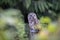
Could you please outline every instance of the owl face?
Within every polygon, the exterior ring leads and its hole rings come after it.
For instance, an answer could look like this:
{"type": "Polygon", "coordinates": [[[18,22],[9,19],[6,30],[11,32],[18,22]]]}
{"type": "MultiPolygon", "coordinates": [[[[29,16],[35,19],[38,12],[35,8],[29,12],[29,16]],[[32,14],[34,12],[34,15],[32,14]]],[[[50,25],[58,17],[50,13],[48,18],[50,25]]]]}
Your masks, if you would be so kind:
{"type": "Polygon", "coordinates": [[[38,21],[37,17],[35,13],[29,13],[28,18],[29,25],[34,25],[38,23],[38,21]]]}
{"type": "Polygon", "coordinates": [[[37,17],[35,13],[29,13],[28,17],[31,17],[31,19],[37,19],[37,17]]]}

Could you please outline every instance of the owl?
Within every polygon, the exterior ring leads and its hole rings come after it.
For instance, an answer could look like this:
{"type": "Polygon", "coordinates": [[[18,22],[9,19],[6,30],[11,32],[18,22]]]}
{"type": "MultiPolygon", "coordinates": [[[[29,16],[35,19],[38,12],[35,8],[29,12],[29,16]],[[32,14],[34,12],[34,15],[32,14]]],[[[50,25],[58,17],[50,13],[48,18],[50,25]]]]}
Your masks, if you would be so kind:
{"type": "Polygon", "coordinates": [[[28,14],[28,19],[30,30],[30,40],[37,40],[35,39],[38,35],[36,34],[40,33],[41,27],[38,19],[35,13],[32,12],[28,14]]]}

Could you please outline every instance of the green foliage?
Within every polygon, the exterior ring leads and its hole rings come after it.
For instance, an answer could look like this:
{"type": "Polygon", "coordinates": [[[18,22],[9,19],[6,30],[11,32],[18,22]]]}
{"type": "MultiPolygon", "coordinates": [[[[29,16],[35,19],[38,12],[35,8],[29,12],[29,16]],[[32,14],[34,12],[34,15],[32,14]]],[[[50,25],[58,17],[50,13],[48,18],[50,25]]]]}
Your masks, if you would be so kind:
{"type": "Polygon", "coordinates": [[[11,6],[9,7],[14,7],[12,6],[16,5],[16,3],[20,0],[0,0],[0,5],[4,3],[7,4],[7,3],[11,6]]]}
{"type": "Polygon", "coordinates": [[[41,17],[40,19],[40,23],[51,23],[52,20],[48,17],[46,15],[45,17],[41,17]]]}
{"type": "MultiPolygon", "coordinates": [[[[23,19],[24,18],[22,14],[21,11],[17,10],[17,9],[8,9],[3,11],[3,12],[1,12],[1,18],[0,18],[0,33],[1,31],[4,32],[2,34],[4,38],[6,38],[6,40],[10,40],[11,39],[11,40],[14,40],[15,35],[17,35],[18,34],[19,37],[19,40],[27,40],[27,38],[24,38],[24,36],[28,36],[25,34],[25,23],[24,23],[24,19],[23,19]],[[6,25],[7,25],[7,22],[9,25],[14,25],[14,28],[13,28],[13,26],[12,26],[13,30],[10,29],[6,29],[7,26],[6,25]],[[13,29],[16,28],[17,29],[17,32],[13,29]],[[6,30],[4,30],[5,28],[6,30]],[[1,30],[1,29],[3,29],[1,30]],[[5,36],[7,36],[5,37],[5,36]],[[8,36],[9,35],[9,36],[8,36]]],[[[1,34],[0,35],[1,35],[1,34]]],[[[4,40],[5,40],[5,39],[4,40]]]]}
{"type": "Polygon", "coordinates": [[[31,1],[33,0],[24,0],[23,5],[28,9],[31,4],[31,1]]]}
{"type": "Polygon", "coordinates": [[[46,7],[47,10],[48,8],[48,6],[46,1],[35,1],[34,3],[34,7],[36,11],[37,13],[39,8],[39,11],[44,12],[46,7]]]}
{"type": "Polygon", "coordinates": [[[12,7],[18,3],[18,2],[22,2],[24,6],[27,10],[34,11],[36,11],[38,14],[38,11],[43,12],[47,9],[48,11],[50,7],[55,10],[59,10],[60,8],[59,3],[60,5],[60,1],[58,0],[51,0],[53,1],[47,0],[0,0],[0,4],[4,3],[7,4],[7,2],[10,6],[11,7],[12,7]]]}

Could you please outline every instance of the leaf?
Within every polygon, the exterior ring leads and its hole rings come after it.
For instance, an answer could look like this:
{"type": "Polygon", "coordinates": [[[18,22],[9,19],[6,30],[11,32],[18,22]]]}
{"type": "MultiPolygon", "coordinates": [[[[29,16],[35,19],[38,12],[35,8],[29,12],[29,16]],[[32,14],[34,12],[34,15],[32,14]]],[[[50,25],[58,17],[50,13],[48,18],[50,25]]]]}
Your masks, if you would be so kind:
{"type": "Polygon", "coordinates": [[[41,12],[42,12],[41,4],[42,3],[38,2],[38,7],[41,12]]]}
{"type": "Polygon", "coordinates": [[[23,4],[24,4],[24,6],[28,9],[31,4],[31,0],[25,0],[23,4]]]}
{"type": "Polygon", "coordinates": [[[54,5],[48,2],[48,6],[50,7],[54,7],[52,6],[54,5]]]}
{"type": "Polygon", "coordinates": [[[48,6],[46,2],[44,2],[44,7],[48,9],[48,6]]]}
{"type": "Polygon", "coordinates": [[[41,2],[41,5],[42,11],[46,11],[45,10],[43,3],[45,2],[41,2]]]}
{"type": "Polygon", "coordinates": [[[48,12],[54,16],[56,16],[56,13],[54,11],[48,10],[48,12]]]}
{"type": "Polygon", "coordinates": [[[38,7],[37,3],[33,4],[35,5],[35,9],[37,13],[38,12],[38,8],[37,5],[38,7]]]}

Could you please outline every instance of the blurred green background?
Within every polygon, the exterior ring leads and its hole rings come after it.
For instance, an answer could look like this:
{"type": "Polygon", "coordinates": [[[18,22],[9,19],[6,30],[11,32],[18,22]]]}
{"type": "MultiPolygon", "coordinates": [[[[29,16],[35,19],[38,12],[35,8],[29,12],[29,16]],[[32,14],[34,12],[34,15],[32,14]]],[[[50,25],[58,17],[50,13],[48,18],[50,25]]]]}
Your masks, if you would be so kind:
{"type": "MultiPolygon", "coordinates": [[[[16,14],[16,15],[15,14],[13,18],[15,17],[16,18],[19,20],[17,23],[23,24],[23,25],[15,25],[15,26],[19,26],[17,28],[19,32],[18,33],[20,35],[20,39],[19,40],[29,40],[28,38],[29,38],[29,27],[28,27],[28,20],[27,20],[27,16],[30,12],[35,12],[39,20],[40,20],[41,23],[43,26],[45,26],[44,24],[47,22],[49,25],[48,26],[51,28],[48,28],[48,29],[50,32],[53,32],[54,31],[54,32],[57,31],[56,33],[54,33],[54,35],[53,34],[49,36],[49,40],[60,40],[59,36],[60,37],[60,34],[59,34],[60,30],[59,29],[60,29],[60,0],[0,0],[0,17],[2,13],[4,15],[6,16],[7,15],[7,18],[10,15],[10,16],[13,16],[13,15],[11,15],[11,12],[13,13],[15,12],[15,13],[19,11],[14,10],[14,12],[11,11],[11,9],[16,9],[20,11],[19,15],[16,14]],[[50,25],[50,23],[55,25],[55,23],[58,23],[56,25],[58,25],[58,26],[56,26],[58,29],[55,29],[55,27],[52,28],[51,26],[53,26],[53,25],[50,25]],[[5,10],[9,9],[9,12],[8,13],[7,12],[5,12],[5,10]],[[46,20],[44,19],[46,17],[46,20]],[[23,28],[21,29],[21,27],[23,28]],[[17,15],[17,17],[16,16],[17,15]],[[21,16],[21,15],[23,15],[21,16]],[[20,29],[19,28],[20,27],[20,29]],[[24,33],[24,32],[26,32],[24,33]],[[27,34],[25,35],[25,34],[27,34]],[[55,38],[57,38],[55,39],[55,38]],[[7,13],[7,14],[6,13],[7,13]],[[49,19],[50,18],[50,19],[49,19]],[[43,21],[42,21],[43,20],[43,21]],[[46,21],[47,20],[47,21],[46,21]],[[48,21],[49,20],[49,21],[48,21]],[[23,27],[22,26],[23,26],[23,27]],[[27,30],[28,30],[28,31],[27,30]],[[20,32],[20,33],[19,33],[20,32]],[[20,34],[21,33],[21,34],[20,34]],[[28,35],[28,36],[27,36],[28,35]]],[[[2,20],[5,21],[3,19],[1,20],[1,18],[0,18],[0,27],[5,24],[3,24],[2,20]]],[[[3,33],[4,31],[0,33],[1,35],[3,35],[2,33],[3,33]]],[[[3,37],[4,39],[1,39],[1,40],[5,40],[5,38],[3,37]]],[[[43,27],[43,29],[45,28],[43,27]]],[[[11,38],[10,40],[12,40],[11,38]]],[[[8,40],[8,39],[7,40],[8,40]]]]}

